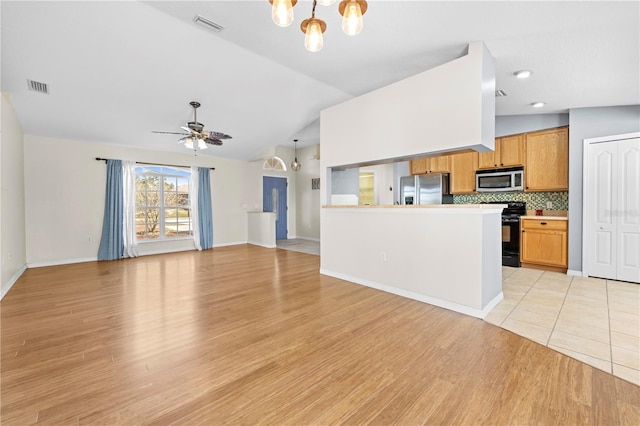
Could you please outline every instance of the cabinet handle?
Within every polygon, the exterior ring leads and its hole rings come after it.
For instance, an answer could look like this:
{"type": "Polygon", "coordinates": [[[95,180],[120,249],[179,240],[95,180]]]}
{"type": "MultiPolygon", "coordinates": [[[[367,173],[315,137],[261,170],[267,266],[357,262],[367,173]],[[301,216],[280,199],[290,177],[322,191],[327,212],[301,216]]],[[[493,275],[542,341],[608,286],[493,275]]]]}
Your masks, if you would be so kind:
{"type": "Polygon", "coordinates": [[[504,166],[503,162],[502,164],[501,162],[501,166],[504,166]]]}
{"type": "Polygon", "coordinates": [[[547,222],[540,222],[541,225],[547,225],[547,222]]]}

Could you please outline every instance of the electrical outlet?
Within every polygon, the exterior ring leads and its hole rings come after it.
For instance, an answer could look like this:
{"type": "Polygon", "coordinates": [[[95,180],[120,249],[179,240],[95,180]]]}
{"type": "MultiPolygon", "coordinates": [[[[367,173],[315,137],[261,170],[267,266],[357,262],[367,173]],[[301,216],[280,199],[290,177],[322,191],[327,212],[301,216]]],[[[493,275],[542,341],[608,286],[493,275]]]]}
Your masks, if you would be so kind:
{"type": "Polygon", "coordinates": [[[547,201],[546,206],[548,210],[551,210],[553,205],[552,206],[552,202],[551,201],[547,201]]]}
{"type": "Polygon", "coordinates": [[[94,240],[93,239],[90,235],[87,240],[89,244],[90,243],[94,240]]]}
{"type": "Polygon", "coordinates": [[[387,260],[387,254],[384,250],[382,253],[382,261],[386,262],[387,260]]]}
{"type": "Polygon", "coordinates": [[[11,258],[9,259],[13,258],[13,253],[12,251],[8,251],[8,258],[11,258]]]}

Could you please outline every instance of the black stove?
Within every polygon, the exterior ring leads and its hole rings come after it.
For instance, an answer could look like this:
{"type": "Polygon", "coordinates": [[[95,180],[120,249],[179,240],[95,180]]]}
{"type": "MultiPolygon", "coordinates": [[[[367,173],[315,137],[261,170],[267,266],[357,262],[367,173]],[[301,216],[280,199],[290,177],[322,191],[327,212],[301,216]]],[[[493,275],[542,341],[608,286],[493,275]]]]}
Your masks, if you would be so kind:
{"type": "Polygon", "coordinates": [[[502,216],[502,265],[507,266],[520,267],[520,216],[526,215],[526,202],[516,201],[491,201],[484,204],[507,204],[507,207],[503,209],[502,216]]]}

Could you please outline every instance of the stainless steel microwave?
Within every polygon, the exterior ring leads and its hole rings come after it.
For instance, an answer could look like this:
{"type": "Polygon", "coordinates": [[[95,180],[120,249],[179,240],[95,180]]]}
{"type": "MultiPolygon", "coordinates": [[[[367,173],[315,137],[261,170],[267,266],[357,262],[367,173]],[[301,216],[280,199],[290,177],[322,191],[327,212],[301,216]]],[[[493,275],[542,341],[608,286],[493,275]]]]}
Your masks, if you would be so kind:
{"type": "Polygon", "coordinates": [[[476,172],[476,192],[509,192],[524,191],[524,172],[522,168],[518,168],[516,169],[490,170],[476,172]]]}

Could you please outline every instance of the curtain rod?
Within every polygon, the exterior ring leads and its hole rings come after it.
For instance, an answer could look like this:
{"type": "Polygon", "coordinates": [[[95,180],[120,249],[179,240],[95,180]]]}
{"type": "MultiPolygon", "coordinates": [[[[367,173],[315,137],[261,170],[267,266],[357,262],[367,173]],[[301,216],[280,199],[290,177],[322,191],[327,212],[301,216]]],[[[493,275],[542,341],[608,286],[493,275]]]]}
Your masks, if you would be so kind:
{"type": "MultiPolygon", "coordinates": [[[[163,166],[174,167],[188,168],[189,166],[176,165],[170,164],[155,163],[141,162],[135,162],[136,164],[151,165],[163,166]]],[[[96,157],[95,160],[100,161],[105,161],[105,163],[106,163],[108,159],[96,157]]],[[[210,170],[215,170],[215,168],[211,166],[210,170]]]]}

